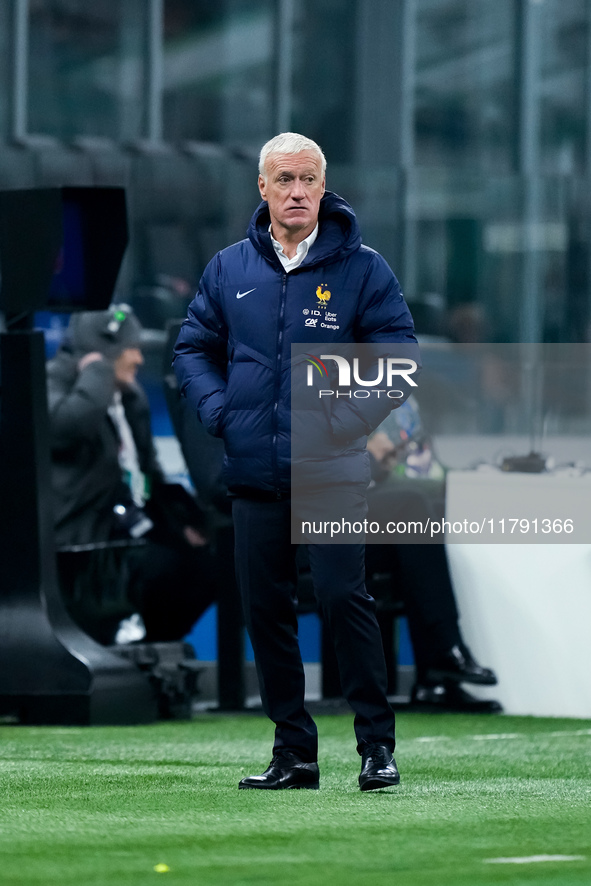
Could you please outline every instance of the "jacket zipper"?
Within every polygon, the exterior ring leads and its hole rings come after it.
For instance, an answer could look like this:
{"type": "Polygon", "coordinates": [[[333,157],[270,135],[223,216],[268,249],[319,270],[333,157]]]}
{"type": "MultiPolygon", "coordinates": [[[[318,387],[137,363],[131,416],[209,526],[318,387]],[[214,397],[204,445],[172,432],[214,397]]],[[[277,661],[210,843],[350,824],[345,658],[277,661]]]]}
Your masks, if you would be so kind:
{"type": "Polygon", "coordinates": [[[279,398],[281,386],[281,374],[282,352],[284,333],[286,300],[287,280],[287,274],[283,273],[279,316],[278,321],[277,346],[273,405],[272,426],[273,435],[272,440],[272,457],[273,473],[277,498],[281,497],[279,486],[278,441],[278,418],[279,398]]]}

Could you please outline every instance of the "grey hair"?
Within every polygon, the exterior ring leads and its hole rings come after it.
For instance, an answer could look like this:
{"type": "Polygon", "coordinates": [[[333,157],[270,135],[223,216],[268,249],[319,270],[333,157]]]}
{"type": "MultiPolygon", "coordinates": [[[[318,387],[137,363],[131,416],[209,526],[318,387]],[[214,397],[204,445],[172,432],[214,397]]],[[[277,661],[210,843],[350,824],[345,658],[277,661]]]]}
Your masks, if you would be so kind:
{"type": "Polygon", "coordinates": [[[259,160],[259,172],[264,178],[266,177],[265,166],[268,157],[273,154],[295,154],[305,151],[311,151],[316,154],[321,163],[322,176],[326,170],[326,159],[322,150],[318,144],[312,140],[300,134],[291,132],[285,132],[277,135],[265,143],[261,149],[259,160]]]}

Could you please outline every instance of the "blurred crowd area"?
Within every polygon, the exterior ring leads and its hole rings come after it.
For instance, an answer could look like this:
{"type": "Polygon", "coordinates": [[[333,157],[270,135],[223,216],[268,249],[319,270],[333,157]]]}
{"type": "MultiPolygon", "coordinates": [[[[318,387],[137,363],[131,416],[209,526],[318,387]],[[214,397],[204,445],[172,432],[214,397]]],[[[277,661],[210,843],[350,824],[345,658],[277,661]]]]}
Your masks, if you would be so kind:
{"type": "MultiPolygon", "coordinates": [[[[365,241],[385,255],[401,280],[422,343],[435,348],[435,365],[453,365],[452,378],[464,365],[452,348],[459,343],[587,343],[590,339],[591,207],[587,198],[591,175],[591,5],[583,0],[222,0],[0,0],[0,189],[80,185],[125,186],[131,239],[117,285],[116,300],[130,303],[148,331],[143,378],[166,434],[165,412],[158,409],[168,323],[183,317],[207,261],[217,250],[242,237],[258,197],[256,178],[259,145],[279,130],[299,130],[319,142],[328,157],[328,185],[355,206],[365,241]]],[[[536,424],[566,434],[588,421],[587,369],[578,372],[578,395],[565,399],[544,382],[552,409],[536,408],[536,424]]],[[[432,395],[433,409],[423,402],[423,417],[435,430],[457,424],[457,414],[438,415],[441,400],[432,395]]],[[[36,320],[47,332],[49,354],[58,343],[66,318],[46,314],[36,320]]],[[[526,368],[519,371],[526,389],[540,373],[526,368]]],[[[498,408],[487,425],[500,421],[498,408]]]]}

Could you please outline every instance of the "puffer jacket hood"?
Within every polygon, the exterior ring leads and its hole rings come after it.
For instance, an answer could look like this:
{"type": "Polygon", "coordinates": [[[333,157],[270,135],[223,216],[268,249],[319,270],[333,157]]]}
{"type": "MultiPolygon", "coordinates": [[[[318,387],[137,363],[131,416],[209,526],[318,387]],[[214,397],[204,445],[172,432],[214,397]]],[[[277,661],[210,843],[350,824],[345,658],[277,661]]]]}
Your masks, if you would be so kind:
{"type": "MultiPolygon", "coordinates": [[[[302,266],[312,266],[321,263],[329,263],[338,258],[342,258],[358,249],[361,244],[361,235],[355,214],[351,206],[341,196],[327,190],[320,202],[319,213],[319,225],[322,229],[322,238],[317,239],[311,248],[302,266]]],[[[262,201],[253,214],[248,229],[248,236],[255,249],[272,264],[278,264],[278,259],[272,244],[269,228],[271,221],[267,201],[262,201]]]]}

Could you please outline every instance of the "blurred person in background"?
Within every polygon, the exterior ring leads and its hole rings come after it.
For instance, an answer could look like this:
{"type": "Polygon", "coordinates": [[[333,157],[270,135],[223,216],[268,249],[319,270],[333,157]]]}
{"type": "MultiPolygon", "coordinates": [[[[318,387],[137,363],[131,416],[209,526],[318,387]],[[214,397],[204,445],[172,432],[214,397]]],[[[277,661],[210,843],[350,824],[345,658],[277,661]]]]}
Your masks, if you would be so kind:
{"type": "MultiPolygon", "coordinates": [[[[459,684],[496,685],[497,679],[493,671],[478,664],[463,639],[459,624],[459,616],[444,545],[440,543],[366,544],[366,564],[368,573],[392,574],[392,595],[403,598],[415,658],[416,676],[411,696],[412,703],[428,710],[451,710],[467,712],[498,712],[502,708],[497,701],[476,699],[459,684]]],[[[372,480],[368,493],[369,519],[380,523],[418,521],[424,525],[427,519],[440,520],[444,515],[444,475],[423,429],[416,400],[412,397],[389,415],[368,440],[372,480]]]]}
{"type": "MultiPolygon", "coordinates": [[[[96,575],[96,582],[104,585],[103,600],[109,601],[109,582],[124,581],[122,605],[138,616],[139,632],[133,637],[148,642],[180,640],[216,597],[210,552],[203,532],[204,520],[196,501],[180,484],[167,484],[153,444],[148,400],[136,377],[143,360],[141,349],[142,327],[129,306],[120,304],[105,311],[74,313],[63,344],[47,368],[55,528],[55,541],[58,551],[88,545],[108,550],[108,543],[121,542],[125,548],[124,575],[96,575]]],[[[113,642],[120,619],[101,618],[101,608],[89,615],[90,601],[70,601],[82,613],[83,628],[101,642],[113,642]]]]}

